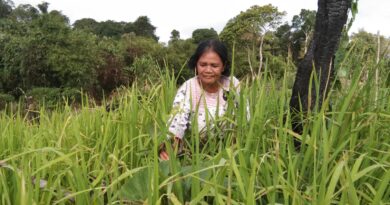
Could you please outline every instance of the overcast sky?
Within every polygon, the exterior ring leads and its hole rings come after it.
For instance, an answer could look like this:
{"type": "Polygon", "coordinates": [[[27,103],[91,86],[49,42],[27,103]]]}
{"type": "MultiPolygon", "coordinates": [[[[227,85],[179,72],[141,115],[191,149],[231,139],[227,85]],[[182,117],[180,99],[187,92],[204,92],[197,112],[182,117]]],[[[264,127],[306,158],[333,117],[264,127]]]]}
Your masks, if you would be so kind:
{"type": "MultiPolygon", "coordinates": [[[[212,0],[136,0],[103,0],[46,0],[49,4],[49,10],[59,10],[70,19],[71,23],[82,18],[92,18],[98,21],[112,20],[119,21],[133,22],[140,16],[148,16],[152,25],[157,26],[156,35],[160,37],[160,42],[167,42],[173,29],[179,30],[181,38],[185,39],[191,37],[193,30],[200,28],[213,28],[219,33],[226,24],[228,20],[238,15],[241,11],[245,11],[253,5],[264,5],[270,3],[278,8],[279,11],[286,11],[287,15],[285,21],[291,22],[292,16],[298,14],[302,8],[306,9],[317,10],[317,0],[212,0]]],[[[390,28],[389,24],[390,18],[390,0],[359,0],[359,11],[357,15],[356,20],[350,32],[356,32],[361,28],[371,33],[375,33],[379,30],[382,35],[390,37],[390,28]]],[[[20,4],[30,4],[35,6],[43,1],[41,0],[13,0],[16,6],[20,4]]]]}

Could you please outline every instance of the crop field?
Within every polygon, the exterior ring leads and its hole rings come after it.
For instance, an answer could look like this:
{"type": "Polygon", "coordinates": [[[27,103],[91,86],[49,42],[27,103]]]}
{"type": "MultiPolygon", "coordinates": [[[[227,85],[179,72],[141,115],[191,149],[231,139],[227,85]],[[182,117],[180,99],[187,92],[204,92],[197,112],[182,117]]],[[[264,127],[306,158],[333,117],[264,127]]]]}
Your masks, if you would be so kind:
{"type": "MultiPolygon", "coordinates": [[[[289,116],[289,102],[290,92],[285,78],[279,81],[264,76],[251,80],[243,79],[237,107],[230,98],[227,115],[215,120],[216,126],[206,131],[208,142],[201,145],[199,133],[191,131],[186,134],[186,153],[179,157],[173,157],[168,161],[160,161],[158,157],[158,145],[163,142],[167,133],[166,124],[177,87],[175,79],[167,75],[161,75],[161,82],[150,85],[146,91],[135,85],[121,92],[109,112],[85,98],[80,108],[76,109],[70,106],[60,106],[50,111],[42,107],[36,115],[37,119],[30,119],[28,115],[6,109],[0,113],[0,204],[20,204],[24,205],[39,204],[390,204],[390,90],[385,80],[386,69],[375,81],[375,66],[368,68],[354,69],[349,80],[342,81],[342,89],[333,88],[323,107],[305,114],[304,132],[301,136],[291,131],[291,120],[289,116]],[[302,142],[300,149],[294,146],[294,139],[302,142]],[[245,108],[249,102],[249,121],[245,108]]],[[[172,157],[175,150],[168,149],[172,157]]]]}

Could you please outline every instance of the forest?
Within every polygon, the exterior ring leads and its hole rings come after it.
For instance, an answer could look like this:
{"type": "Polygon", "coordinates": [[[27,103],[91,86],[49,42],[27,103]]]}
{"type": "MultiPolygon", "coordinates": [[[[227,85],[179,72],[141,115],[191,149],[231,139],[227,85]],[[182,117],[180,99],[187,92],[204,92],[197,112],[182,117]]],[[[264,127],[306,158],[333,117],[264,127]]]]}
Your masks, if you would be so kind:
{"type": "MultiPolygon", "coordinates": [[[[204,39],[218,38],[227,44],[232,52],[234,44],[235,74],[238,78],[258,75],[266,70],[268,76],[279,79],[287,72],[288,79],[291,84],[298,64],[307,50],[313,31],[316,11],[302,9],[290,22],[281,22],[286,13],[271,5],[253,6],[231,18],[219,34],[212,28],[200,28],[193,31],[191,39],[181,39],[178,30],[172,30],[169,43],[158,42],[159,37],[155,35],[155,27],[147,16],[140,16],[133,22],[117,22],[109,20],[100,23],[90,18],[76,20],[71,26],[67,16],[56,10],[49,10],[49,4],[44,2],[36,6],[26,4],[15,7],[10,0],[1,0],[0,29],[0,103],[3,108],[5,103],[32,96],[37,102],[45,97],[47,101],[52,103],[62,100],[62,96],[75,100],[80,100],[80,89],[98,102],[118,88],[131,86],[136,82],[145,86],[150,82],[158,80],[160,73],[169,73],[176,76],[178,84],[193,75],[186,67],[186,62],[197,44],[204,39]]],[[[375,61],[377,54],[377,36],[362,30],[349,37],[345,31],[336,60],[336,68],[351,47],[368,61],[375,61]]],[[[383,64],[389,64],[388,40],[380,35],[380,55],[385,56],[383,64]]],[[[341,75],[346,75],[350,72],[341,68],[336,72],[341,75]]]]}

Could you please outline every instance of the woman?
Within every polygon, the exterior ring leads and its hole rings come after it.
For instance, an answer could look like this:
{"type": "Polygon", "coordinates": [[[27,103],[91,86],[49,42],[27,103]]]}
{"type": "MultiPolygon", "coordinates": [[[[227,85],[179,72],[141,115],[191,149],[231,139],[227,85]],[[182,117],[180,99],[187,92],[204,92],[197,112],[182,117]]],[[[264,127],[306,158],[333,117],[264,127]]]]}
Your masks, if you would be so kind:
{"type": "MultiPolygon", "coordinates": [[[[206,119],[214,119],[216,115],[221,116],[226,112],[227,106],[227,94],[231,88],[238,88],[239,81],[234,77],[228,77],[230,74],[230,63],[228,59],[228,52],[226,46],[217,40],[207,40],[200,43],[188,62],[188,66],[191,70],[195,70],[196,76],[186,81],[178,90],[174,100],[172,112],[169,122],[169,131],[174,138],[174,147],[180,145],[186,131],[191,125],[191,115],[197,115],[198,131],[203,130],[206,126],[206,119]]],[[[170,160],[163,143],[160,147],[159,157],[163,160],[170,160]]]]}

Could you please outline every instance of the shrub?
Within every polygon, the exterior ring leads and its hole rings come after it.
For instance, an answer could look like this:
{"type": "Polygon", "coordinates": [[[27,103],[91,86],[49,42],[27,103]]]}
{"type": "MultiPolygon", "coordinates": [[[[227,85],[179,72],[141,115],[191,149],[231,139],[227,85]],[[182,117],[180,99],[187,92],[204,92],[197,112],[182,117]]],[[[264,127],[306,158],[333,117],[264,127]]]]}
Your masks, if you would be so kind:
{"type": "Polygon", "coordinates": [[[43,105],[47,108],[51,108],[56,106],[55,105],[61,100],[61,89],[59,88],[38,87],[37,87],[27,92],[27,95],[29,99],[31,98],[37,103],[41,106],[43,105]]]}
{"type": "Polygon", "coordinates": [[[147,80],[154,82],[158,81],[160,77],[159,73],[160,71],[159,66],[156,61],[151,58],[152,57],[143,56],[139,58],[135,58],[133,63],[131,67],[130,68],[131,73],[136,77],[135,81],[140,84],[144,84],[147,80]]]}
{"type": "Polygon", "coordinates": [[[73,88],[64,88],[63,90],[62,88],[61,97],[65,100],[67,100],[68,104],[81,104],[82,98],[82,93],[79,89],[73,88]]]}
{"type": "Polygon", "coordinates": [[[5,108],[8,103],[14,102],[13,101],[15,100],[13,96],[8,94],[0,93],[0,110],[6,109],[5,108]]]}

